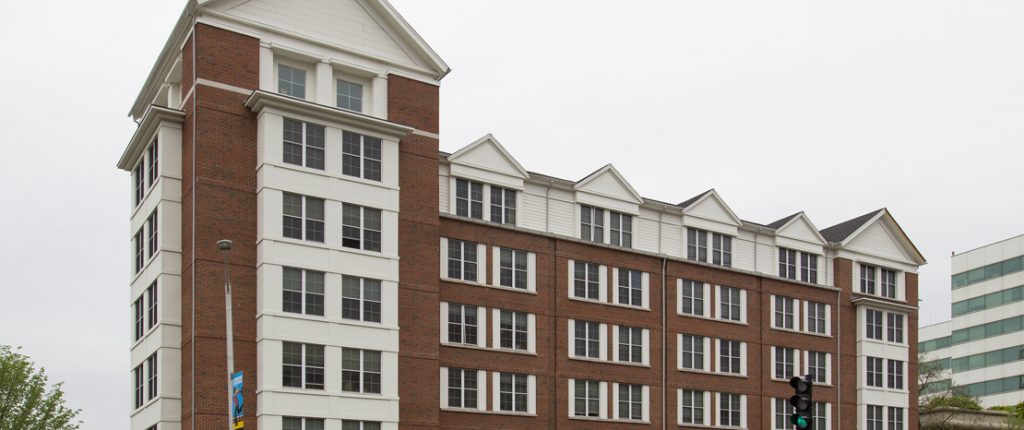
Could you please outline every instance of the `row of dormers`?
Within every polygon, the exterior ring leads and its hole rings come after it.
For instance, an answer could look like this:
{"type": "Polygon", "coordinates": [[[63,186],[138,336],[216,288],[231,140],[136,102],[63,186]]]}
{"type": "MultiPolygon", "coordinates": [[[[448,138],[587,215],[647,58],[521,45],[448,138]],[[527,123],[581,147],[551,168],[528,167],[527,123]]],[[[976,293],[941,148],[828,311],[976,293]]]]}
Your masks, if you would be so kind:
{"type": "MultiPolygon", "coordinates": [[[[465,181],[483,185],[483,207],[488,208],[493,190],[513,190],[518,193],[516,227],[587,240],[589,236],[580,230],[593,215],[580,213],[596,207],[614,215],[622,214],[631,216],[631,249],[685,258],[693,251],[687,248],[688,228],[707,233],[705,248],[711,252],[713,235],[730,238],[738,242],[730,250],[736,263],[730,267],[778,275],[781,248],[819,256],[818,270],[827,273],[828,257],[842,257],[866,264],[890,267],[906,272],[913,272],[926,261],[886,209],[880,209],[821,230],[802,212],[765,224],[742,220],[725,202],[715,190],[708,190],[678,204],[671,204],[642,197],[610,163],[578,181],[570,181],[528,171],[490,134],[451,154],[441,154],[439,207],[443,213],[457,214],[457,186],[465,187],[465,181]]],[[[606,213],[603,226],[604,244],[612,244],[609,217],[606,213]]],[[[819,283],[832,283],[823,279],[819,283]]]]}

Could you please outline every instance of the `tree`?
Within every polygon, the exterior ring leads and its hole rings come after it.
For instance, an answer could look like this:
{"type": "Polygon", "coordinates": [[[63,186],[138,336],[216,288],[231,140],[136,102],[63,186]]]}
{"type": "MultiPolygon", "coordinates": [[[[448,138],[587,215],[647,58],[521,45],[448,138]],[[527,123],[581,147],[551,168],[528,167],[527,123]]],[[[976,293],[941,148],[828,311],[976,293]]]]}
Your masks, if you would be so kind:
{"type": "Polygon", "coordinates": [[[6,345],[0,345],[0,430],[77,430],[81,421],[73,422],[80,411],[67,409],[64,405],[63,393],[61,389],[62,382],[48,387],[45,369],[41,368],[36,372],[33,363],[29,361],[29,357],[6,345]]]}
{"type": "Polygon", "coordinates": [[[975,411],[983,409],[976,398],[972,397],[966,387],[956,385],[949,376],[941,360],[925,361],[923,355],[918,355],[918,362],[919,410],[923,413],[934,412],[934,418],[926,425],[922,423],[921,428],[928,430],[939,430],[955,428],[952,424],[962,411],[967,410],[975,411]]]}

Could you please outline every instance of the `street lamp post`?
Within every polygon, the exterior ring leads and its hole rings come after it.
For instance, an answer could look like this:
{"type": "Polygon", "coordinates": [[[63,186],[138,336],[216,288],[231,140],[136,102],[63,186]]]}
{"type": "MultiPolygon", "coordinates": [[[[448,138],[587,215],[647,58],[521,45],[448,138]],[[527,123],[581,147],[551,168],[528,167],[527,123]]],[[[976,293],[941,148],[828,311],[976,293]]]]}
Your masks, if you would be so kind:
{"type": "Polygon", "coordinates": [[[228,253],[232,247],[232,241],[224,239],[217,241],[217,246],[224,256],[224,279],[225,299],[226,321],[226,334],[227,376],[228,412],[229,430],[233,428],[233,398],[232,375],[234,374],[232,312],[232,305],[231,286],[229,274],[228,253]]]}

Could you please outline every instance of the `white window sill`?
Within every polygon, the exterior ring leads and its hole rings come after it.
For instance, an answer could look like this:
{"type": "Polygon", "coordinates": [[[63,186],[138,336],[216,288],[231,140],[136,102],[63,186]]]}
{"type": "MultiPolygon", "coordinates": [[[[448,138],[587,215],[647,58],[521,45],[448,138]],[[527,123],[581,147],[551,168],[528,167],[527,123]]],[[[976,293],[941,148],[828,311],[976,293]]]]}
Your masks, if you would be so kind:
{"type": "Polygon", "coordinates": [[[567,357],[571,360],[596,363],[616,365],[632,367],[644,368],[648,368],[652,367],[648,364],[631,362],[624,361],[604,360],[597,358],[582,357],[573,355],[567,357]]]}
{"type": "Polygon", "coordinates": [[[717,373],[701,369],[695,369],[681,368],[677,367],[677,370],[681,372],[685,372],[699,374],[716,375],[717,373]]]}
{"type": "Polygon", "coordinates": [[[650,421],[619,418],[605,418],[595,417],[579,416],[571,415],[568,417],[570,420],[585,421],[604,422],[626,424],[648,425],[651,424],[650,421]]]}
{"type": "Polygon", "coordinates": [[[711,373],[717,376],[721,376],[745,379],[749,377],[748,376],[744,374],[740,374],[724,372],[720,372],[716,371],[716,372],[711,373]]]}
{"type": "Polygon", "coordinates": [[[640,311],[651,312],[650,308],[646,308],[641,306],[637,306],[621,304],[618,303],[601,301],[600,299],[593,299],[577,297],[573,296],[569,296],[568,299],[574,301],[593,304],[610,306],[619,308],[636,310],[640,311]]]}
{"type": "Polygon", "coordinates": [[[711,321],[716,321],[718,320],[712,318],[709,316],[693,314],[684,313],[680,312],[677,309],[677,315],[683,317],[693,318],[706,320],[711,321]]]}
{"type": "Polygon", "coordinates": [[[471,286],[493,289],[493,290],[532,295],[537,295],[537,292],[532,290],[509,287],[499,285],[495,285],[473,281],[468,281],[460,279],[449,278],[442,276],[439,280],[446,282],[471,286]]]}

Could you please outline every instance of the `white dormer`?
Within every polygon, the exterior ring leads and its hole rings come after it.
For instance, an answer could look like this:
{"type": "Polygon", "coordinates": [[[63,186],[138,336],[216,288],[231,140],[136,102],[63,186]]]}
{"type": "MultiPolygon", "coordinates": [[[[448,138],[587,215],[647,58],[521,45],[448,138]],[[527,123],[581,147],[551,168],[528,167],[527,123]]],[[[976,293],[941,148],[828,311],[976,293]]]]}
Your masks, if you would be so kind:
{"type": "Polygon", "coordinates": [[[731,236],[737,236],[739,226],[743,223],[713,188],[689,201],[680,204],[683,208],[683,222],[684,226],[725,234],[731,236]]]}
{"type": "Polygon", "coordinates": [[[777,246],[821,255],[823,251],[826,241],[820,234],[818,229],[802,211],[783,220],[780,226],[768,225],[776,228],[775,242],[777,246]]]}
{"type": "Polygon", "coordinates": [[[636,191],[612,165],[608,164],[575,184],[573,188],[576,205],[576,237],[583,240],[629,248],[634,248],[635,219],[639,213],[639,209],[644,200],[636,191]]]}
{"type": "Polygon", "coordinates": [[[492,135],[488,134],[449,156],[448,212],[456,215],[503,224],[522,226],[522,194],[525,179],[530,175],[492,135]]]}
{"type": "Polygon", "coordinates": [[[777,251],[775,255],[778,276],[810,283],[823,283],[827,281],[825,276],[820,276],[824,271],[823,258],[825,246],[827,242],[816,227],[803,212],[795,214],[771,223],[767,227],[775,229],[776,234],[774,238],[777,251]]]}

